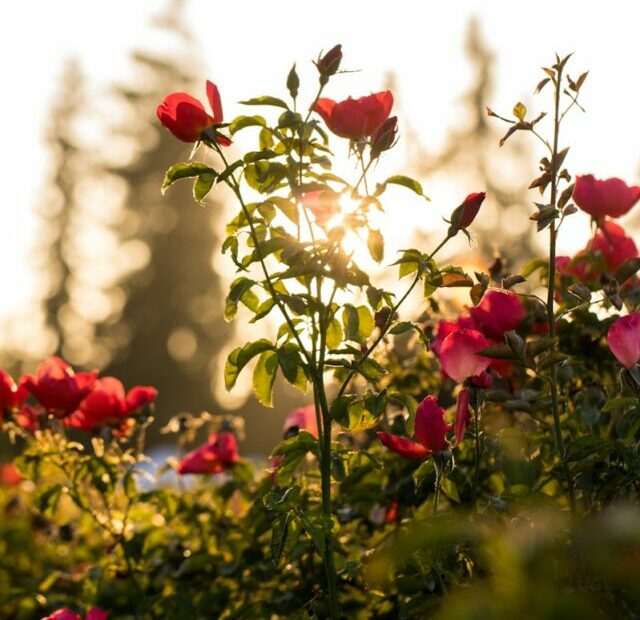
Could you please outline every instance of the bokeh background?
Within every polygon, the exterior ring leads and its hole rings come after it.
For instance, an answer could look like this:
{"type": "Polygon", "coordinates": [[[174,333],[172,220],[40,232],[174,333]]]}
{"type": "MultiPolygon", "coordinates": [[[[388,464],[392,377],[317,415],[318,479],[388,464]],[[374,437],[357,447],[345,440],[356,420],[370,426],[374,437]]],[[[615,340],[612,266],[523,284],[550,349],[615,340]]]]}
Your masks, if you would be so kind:
{"type": "MultiPolygon", "coordinates": [[[[242,316],[229,326],[222,318],[225,290],[234,273],[219,249],[225,223],[233,211],[229,195],[213,191],[204,209],[193,203],[188,186],[172,188],[163,198],[159,189],[166,167],[190,156],[190,146],[178,142],[158,125],[154,109],[166,94],[181,89],[203,99],[206,78],[219,84],[227,118],[246,112],[238,101],[261,94],[285,95],[285,78],[294,61],[303,80],[302,96],[312,97],[317,79],[311,60],[338,42],[343,43],[343,68],[355,71],[333,79],[326,95],[338,99],[391,87],[400,124],[401,141],[374,173],[378,178],[401,172],[420,178],[431,204],[394,192],[379,223],[387,238],[387,263],[397,247],[427,247],[445,231],[442,220],[469,192],[487,190],[489,196],[476,225],[471,246],[460,236],[448,255],[466,266],[486,268],[500,252],[514,272],[541,247],[528,217],[535,195],[525,190],[542,154],[537,144],[520,134],[498,149],[504,127],[486,116],[485,105],[508,115],[516,102],[521,99],[534,115],[549,107],[548,93],[532,95],[543,65],[553,64],[554,54],[573,53],[571,76],[590,70],[581,100],[587,114],[575,111],[563,127],[563,145],[572,145],[567,163],[571,172],[640,182],[640,83],[638,79],[640,3],[610,0],[605,14],[597,2],[544,0],[531,5],[463,0],[446,3],[325,0],[321,3],[188,0],[114,0],[107,2],[24,0],[5,8],[0,25],[0,50],[3,59],[2,134],[2,197],[0,201],[0,366],[17,373],[30,370],[46,355],[58,353],[76,365],[99,368],[131,384],[155,384],[160,390],[157,427],[179,412],[239,413],[246,421],[245,453],[265,454],[280,439],[283,416],[306,399],[281,383],[277,388],[274,411],[261,407],[250,397],[247,379],[230,394],[224,392],[222,369],[227,352],[250,335],[242,316]]],[[[559,245],[565,254],[581,248],[589,237],[589,218],[578,213],[563,230],[559,245]]],[[[346,145],[334,140],[340,174],[355,175],[355,163],[346,157],[346,145]]],[[[631,215],[623,223],[636,238],[640,217],[631,215]]],[[[406,312],[421,312],[418,297],[406,312]]]]}

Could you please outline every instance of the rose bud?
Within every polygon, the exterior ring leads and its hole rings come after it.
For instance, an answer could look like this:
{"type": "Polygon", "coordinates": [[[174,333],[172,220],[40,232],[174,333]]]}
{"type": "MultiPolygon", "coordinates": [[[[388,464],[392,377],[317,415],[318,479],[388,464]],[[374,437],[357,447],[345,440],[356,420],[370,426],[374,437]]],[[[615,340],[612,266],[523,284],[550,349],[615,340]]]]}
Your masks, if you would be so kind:
{"type": "Polygon", "coordinates": [[[329,77],[335,74],[339,69],[343,56],[341,48],[341,44],[336,45],[317,61],[316,65],[320,73],[320,80],[323,85],[327,83],[329,77]]]}
{"type": "Polygon", "coordinates": [[[577,176],[573,193],[573,199],[578,207],[589,214],[595,219],[600,219],[606,216],[617,218],[627,213],[640,199],[640,186],[629,186],[619,178],[612,178],[605,180],[599,180],[590,175],[577,176]]]}
{"type": "Polygon", "coordinates": [[[450,220],[451,224],[449,231],[452,236],[460,230],[466,229],[475,219],[486,196],[485,192],[470,193],[465,199],[462,204],[457,207],[453,212],[450,220]]]}
{"type": "Polygon", "coordinates": [[[350,97],[343,101],[339,102],[326,98],[321,98],[317,100],[313,108],[323,119],[330,130],[338,136],[352,140],[360,140],[372,135],[388,119],[393,103],[393,94],[388,90],[355,99],[350,97]]]}
{"type": "Polygon", "coordinates": [[[387,119],[373,134],[371,138],[371,158],[377,158],[382,152],[391,148],[395,143],[397,132],[397,117],[395,116],[387,119]]]}

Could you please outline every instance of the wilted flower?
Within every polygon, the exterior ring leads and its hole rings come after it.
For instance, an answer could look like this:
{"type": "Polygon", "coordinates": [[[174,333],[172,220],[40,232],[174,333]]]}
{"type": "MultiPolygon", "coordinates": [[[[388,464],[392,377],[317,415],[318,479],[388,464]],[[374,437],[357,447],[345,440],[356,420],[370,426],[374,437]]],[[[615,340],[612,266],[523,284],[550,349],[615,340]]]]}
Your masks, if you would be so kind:
{"type": "Polygon", "coordinates": [[[232,465],[238,462],[239,458],[236,439],[232,432],[224,431],[219,431],[211,434],[206,444],[190,452],[181,459],[178,465],[177,470],[179,474],[217,474],[225,471],[232,465]]]}
{"type": "Polygon", "coordinates": [[[444,419],[445,411],[439,406],[435,397],[427,396],[418,406],[415,417],[414,430],[417,442],[406,438],[381,431],[377,433],[378,438],[387,448],[405,458],[417,460],[424,460],[433,453],[443,451],[447,445],[446,434],[451,430],[452,426],[445,423],[444,419]]]}
{"type": "Polygon", "coordinates": [[[167,96],[157,108],[157,116],[161,123],[176,137],[185,142],[196,142],[202,139],[203,135],[207,130],[212,129],[217,143],[224,146],[231,144],[230,139],[215,132],[215,127],[223,122],[223,113],[220,95],[217,86],[208,80],[206,86],[207,96],[213,115],[209,115],[201,102],[189,94],[182,92],[173,93],[167,96]]]}
{"type": "Polygon", "coordinates": [[[628,212],[640,198],[640,186],[627,186],[625,182],[618,178],[612,178],[605,180],[595,179],[593,175],[576,176],[573,198],[576,205],[596,219],[600,219],[606,216],[617,218],[628,212]]]}
{"type": "Polygon", "coordinates": [[[25,387],[33,394],[46,411],[58,417],[64,417],[77,409],[81,402],[92,390],[98,375],[97,371],[76,373],[63,359],[54,356],[48,358],[40,364],[35,375],[26,375],[23,379],[25,387]]]}
{"type": "Polygon", "coordinates": [[[491,360],[478,354],[479,351],[487,347],[490,343],[483,334],[476,330],[470,329],[462,329],[452,333],[445,338],[441,346],[439,355],[443,370],[458,383],[462,383],[466,380],[485,371],[491,360]]]}
{"type": "Polygon", "coordinates": [[[79,407],[66,421],[68,425],[86,431],[90,431],[97,426],[119,426],[130,416],[155,400],[157,393],[156,388],[145,386],[137,386],[125,393],[124,387],[120,381],[113,377],[106,377],[96,380],[92,391],[82,402],[79,407]]]}
{"type": "Polygon", "coordinates": [[[340,137],[357,140],[370,136],[388,119],[393,103],[393,95],[389,90],[354,99],[350,97],[346,100],[339,102],[326,98],[319,98],[313,108],[323,119],[331,131],[340,137]]]}
{"type": "Polygon", "coordinates": [[[635,312],[618,319],[610,328],[607,335],[608,345],[611,351],[617,359],[625,368],[629,369],[636,365],[640,359],[640,312],[635,312]]]}

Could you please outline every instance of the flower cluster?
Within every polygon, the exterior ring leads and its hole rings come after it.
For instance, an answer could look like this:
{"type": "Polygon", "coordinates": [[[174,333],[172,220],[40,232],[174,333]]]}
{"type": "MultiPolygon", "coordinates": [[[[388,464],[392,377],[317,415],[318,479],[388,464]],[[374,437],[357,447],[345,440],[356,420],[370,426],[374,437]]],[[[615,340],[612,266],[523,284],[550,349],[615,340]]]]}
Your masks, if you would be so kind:
{"type": "Polygon", "coordinates": [[[16,385],[8,373],[0,370],[0,419],[9,416],[20,426],[28,430],[38,428],[43,418],[51,416],[60,420],[67,426],[90,432],[103,427],[111,427],[119,434],[125,434],[131,426],[136,415],[156,400],[157,389],[147,386],[137,386],[125,393],[124,387],[118,379],[111,377],[99,378],[98,371],[77,372],[61,358],[53,356],[42,362],[34,373],[22,376],[16,385]],[[30,394],[36,400],[35,405],[26,402],[30,394]]]}
{"type": "Polygon", "coordinates": [[[519,296],[507,291],[487,290],[477,306],[469,308],[467,313],[460,316],[455,320],[443,320],[439,322],[435,337],[431,344],[431,349],[440,360],[444,373],[459,383],[478,375],[490,366],[501,374],[507,373],[510,367],[500,360],[492,360],[478,355],[479,351],[493,344],[503,341],[506,332],[518,329],[526,316],[526,310],[519,296]]]}

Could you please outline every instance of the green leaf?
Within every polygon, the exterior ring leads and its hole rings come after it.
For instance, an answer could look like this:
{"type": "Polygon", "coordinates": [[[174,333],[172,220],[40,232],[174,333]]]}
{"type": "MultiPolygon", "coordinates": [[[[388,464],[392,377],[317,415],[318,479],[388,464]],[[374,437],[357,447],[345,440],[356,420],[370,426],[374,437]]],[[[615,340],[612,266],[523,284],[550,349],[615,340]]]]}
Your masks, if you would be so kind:
{"type": "Polygon", "coordinates": [[[204,172],[198,176],[193,186],[193,195],[196,202],[202,202],[211,189],[215,181],[216,177],[215,173],[204,172]]]}
{"type": "Polygon", "coordinates": [[[42,514],[47,513],[52,514],[56,509],[62,493],[62,484],[56,484],[47,488],[36,496],[36,504],[38,509],[42,514]]]}
{"type": "Polygon", "coordinates": [[[308,380],[303,360],[298,345],[290,342],[282,346],[278,351],[278,362],[281,370],[286,380],[293,386],[303,393],[307,393],[308,380]]]}
{"type": "Polygon", "coordinates": [[[602,458],[606,457],[613,449],[612,443],[608,441],[592,435],[579,437],[571,442],[567,448],[566,453],[566,460],[569,462],[580,461],[595,454],[602,458]]]}
{"type": "Polygon", "coordinates": [[[329,349],[334,349],[339,346],[343,339],[343,332],[342,327],[340,323],[337,319],[333,318],[329,324],[326,331],[326,344],[329,349]]]}
{"type": "Polygon", "coordinates": [[[259,305],[259,298],[250,290],[256,283],[255,281],[245,277],[239,277],[231,284],[229,293],[226,300],[224,312],[224,317],[226,321],[232,320],[237,312],[238,304],[240,301],[251,310],[256,312],[259,305]]]}
{"type": "Polygon", "coordinates": [[[233,135],[239,131],[247,127],[258,126],[265,128],[267,124],[265,119],[259,115],[247,116],[249,115],[242,115],[237,117],[230,123],[229,128],[231,135],[233,135]]]}
{"type": "Polygon", "coordinates": [[[288,511],[288,512],[278,517],[275,521],[272,527],[272,534],[270,546],[271,560],[274,566],[277,566],[286,542],[289,531],[289,525],[292,519],[292,511],[288,511]]]}
{"type": "Polygon", "coordinates": [[[444,477],[441,480],[441,489],[445,496],[451,501],[458,503],[460,502],[460,498],[459,493],[457,487],[453,481],[448,478],[444,477]]]}
{"type": "Polygon", "coordinates": [[[384,239],[380,231],[376,230],[370,229],[368,233],[367,242],[367,247],[372,258],[379,264],[384,259],[384,239]]]}
{"type": "Polygon", "coordinates": [[[273,204],[277,208],[291,221],[295,224],[298,224],[299,220],[299,211],[297,205],[290,200],[277,196],[271,196],[265,201],[273,204]]]}
{"type": "Polygon", "coordinates": [[[378,184],[374,195],[378,196],[384,192],[387,185],[392,184],[403,186],[429,201],[430,200],[423,192],[422,185],[416,180],[410,177],[403,175],[395,175],[386,179],[382,184],[378,184]]]}
{"type": "Polygon", "coordinates": [[[344,327],[345,339],[357,342],[359,341],[359,314],[357,309],[352,304],[345,304],[342,315],[342,322],[344,327]]]}
{"type": "Polygon", "coordinates": [[[239,102],[244,105],[262,105],[279,107],[283,108],[287,110],[289,109],[288,105],[282,100],[278,98],[270,96],[259,96],[261,97],[252,98],[248,100],[243,101],[239,102]]]}
{"type": "Polygon", "coordinates": [[[359,340],[364,343],[371,335],[375,326],[374,317],[368,308],[363,305],[357,306],[358,322],[358,326],[357,328],[359,340]]]}
{"type": "Polygon", "coordinates": [[[272,350],[267,350],[262,353],[254,370],[252,384],[255,397],[263,406],[272,407],[272,397],[273,387],[278,367],[278,354],[272,350]]]}
{"type": "Polygon", "coordinates": [[[266,351],[274,349],[273,344],[265,338],[246,344],[233,350],[229,355],[226,362],[224,373],[226,390],[229,390],[233,388],[241,371],[253,357],[266,351]]]}
{"type": "Polygon", "coordinates": [[[200,162],[182,162],[173,165],[166,172],[161,188],[161,192],[164,194],[168,187],[169,187],[176,181],[181,179],[199,176],[202,174],[213,175],[213,180],[218,174],[210,167],[200,162]]]}
{"type": "Polygon", "coordinates": [[[247,166],[244,172],[246,180],[250,187],[262,193],[269,193],[275,190],[280,182],[286,177],[287,171],[284,165],[278,162],[272,162],[263,160],[247,166]]]}

